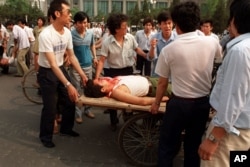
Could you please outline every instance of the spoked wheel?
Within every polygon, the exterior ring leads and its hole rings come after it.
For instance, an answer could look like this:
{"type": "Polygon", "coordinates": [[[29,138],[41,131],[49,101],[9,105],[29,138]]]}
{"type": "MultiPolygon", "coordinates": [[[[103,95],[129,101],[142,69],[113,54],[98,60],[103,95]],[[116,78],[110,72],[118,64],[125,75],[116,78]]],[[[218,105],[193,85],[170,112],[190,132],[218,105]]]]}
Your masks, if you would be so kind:
{"type": "Polygon", "coordinates": [[[120,148],[127,158],[134,164],[138,166],[155,166],[157,165],[158,155],[158,144],[159,140],[160,126],[162,125],[162,121],[163,115],[161,114],[153,115],[150,113],[144,113],[142,114],[136,114],[126,122],[125,123],[121,129],[119,133],[118,140],[120,148]]]}
{"type": "Polygon", "coordinates": [[[32,102],[37,104],[41,104],[43,103],[42,101],[41,92],[39,86],[37,82],[36,70],[35,69],[31,69],[24,77],[22,83],[22,89],[25,96],[28,100],[32,102]]]}

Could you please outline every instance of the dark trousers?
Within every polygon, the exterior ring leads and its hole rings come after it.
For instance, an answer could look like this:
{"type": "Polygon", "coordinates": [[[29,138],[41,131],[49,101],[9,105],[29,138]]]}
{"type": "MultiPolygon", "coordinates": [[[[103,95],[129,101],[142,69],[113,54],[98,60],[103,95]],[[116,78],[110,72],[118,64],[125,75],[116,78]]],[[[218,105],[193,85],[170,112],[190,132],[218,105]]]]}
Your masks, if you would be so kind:
{"type": "Polygon", "coordinates": [[[206,123],[208,119],[210,107],[208,97],[206,97],[195,99],[183,99],[175,96],[170,99],[166,107],[166,111],[163,120],[163,124],[160,131],[159,149],[159,153],[158,166],[161,167],[173,167],[173,161],[175,157],[179,151],[181,144],[181,134],[183,130],[185,130],[184,141],[184,167],[200,167],[200,159],[198,153],[198,149],[201,142],[202,136],[204,132],[206,127],[206,123]]]}
{"type": "MultiPolygon", "coordinates": [[[[119,76],[132,75],[133,73],[133,68],[131,67],[125,67],[127,68],[117,69],[112,69],[114,68],[106,69],[104,70],[104,74],[105,76],[114,77],[119,76]]],[[[118,123],[117,112],[116,110],[110,109],[109,110],[110,114],[110,118],[111,124],[116,124],[118,123]]]]}
{"type": "MultiPolygon", "coordinates": [[[[144,65],[144,75],[146,76],[150,76],[151,74],[151,61],[149,61],[143,57],[139,55],[137,55],[136,65],[136,69],[139,70],[140,70],[140,75],[142,75],[143,73],[143,67],[144,65]]],[[[146,51],[143,52],[147,53],[146,51]]]]}
{"type": "MultiPolygon", "coordinates": [[[[51,141],[52,139],[53,134],[54,122],[57,111],[58,105],[62,106],[61,107],[61,111],[62,117],[60,132],[66,133],[65,132],[71,131],[74,125],[75,109],[75,103],[70,100],[67,90],[65,87],[56,76],[53,71],[49,68],[47,68],[39,67],[38,79],[38,83],[40,84],[41,91],[43,102],[43,106],[41,115],[40,126],[40,134],[39,136],[41,140],[46,141],[51,141]]],[[[63,67],[59,67],[67,79],[70,81],[70,79],[66,71],[63,67]]]]}

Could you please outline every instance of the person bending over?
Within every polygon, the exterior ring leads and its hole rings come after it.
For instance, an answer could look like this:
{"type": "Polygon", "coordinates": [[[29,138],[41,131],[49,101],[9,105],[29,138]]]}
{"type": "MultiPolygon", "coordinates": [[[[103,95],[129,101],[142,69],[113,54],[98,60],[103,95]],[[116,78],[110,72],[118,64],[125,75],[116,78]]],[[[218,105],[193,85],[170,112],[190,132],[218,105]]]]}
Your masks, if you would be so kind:
{"type": "MultiPolygon", "coordinates": [[[[154,96],[156,91],[156,87],[155,86],[157,83],[158,78],[147,78],[142,76],[134,75],[130,75],[126,76],[118,76],[113,78],[109,77],[100,77],[97,82],[94,83],[92,79],[87,81],[84,93],[86,97],[93,97],[97,98],[107,96],[116,99],[116,100],[132,104],[141,105],[148,105],[152,104],[155,100],[154,96]]],[[[162,101],[167,101],[168,97],[166,96],[170,96],[170,86],[165,92],[164,97],[163,95],[162,101]]]]}

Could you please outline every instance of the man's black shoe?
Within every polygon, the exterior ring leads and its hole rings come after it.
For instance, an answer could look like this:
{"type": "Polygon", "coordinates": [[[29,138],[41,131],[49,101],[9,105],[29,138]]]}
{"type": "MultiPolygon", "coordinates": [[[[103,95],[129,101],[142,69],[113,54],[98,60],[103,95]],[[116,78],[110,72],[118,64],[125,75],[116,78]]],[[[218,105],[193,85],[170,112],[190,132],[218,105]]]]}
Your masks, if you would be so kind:
{"type": "Polygon", "coordinates": [[[51,148],[55,147],[55,144],[51,141],[41,141],[44,147],[51,148]]]}
{"type": "Polygon", "coordinates": [[[62,136],[65,136],[78,137],[80,136],[80,134],[72,130],[71,131],[65,132],[60,132],[61,137],[62,136]]]}

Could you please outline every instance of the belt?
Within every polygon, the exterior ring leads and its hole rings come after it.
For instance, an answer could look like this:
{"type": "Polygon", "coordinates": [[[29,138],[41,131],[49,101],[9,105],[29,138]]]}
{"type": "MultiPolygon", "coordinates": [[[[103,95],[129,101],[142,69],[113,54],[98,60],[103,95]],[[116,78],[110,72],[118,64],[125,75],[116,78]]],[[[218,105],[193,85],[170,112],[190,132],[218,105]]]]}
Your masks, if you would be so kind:
{"type": "Polygon", "coordinates": [[[201,97],[196,98],[192,98],[180,97],[173,94],[175,93],[172,93],[172,97],[183,100],[192,101],[204,100],[208,98],[209,96],[208,95],[201,97]]]}
{"type": "Polygon", "coordinates": [[[149,87],[148,95],[152,94],[153,90],[153,86],[150,80],[146,77],[148,81],[149,87]]]}

